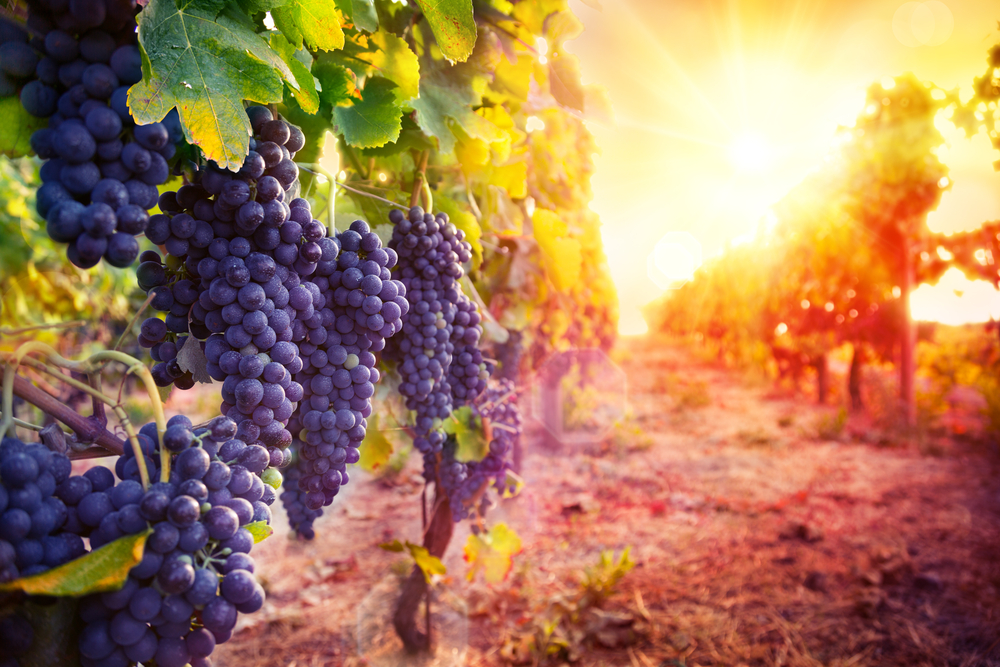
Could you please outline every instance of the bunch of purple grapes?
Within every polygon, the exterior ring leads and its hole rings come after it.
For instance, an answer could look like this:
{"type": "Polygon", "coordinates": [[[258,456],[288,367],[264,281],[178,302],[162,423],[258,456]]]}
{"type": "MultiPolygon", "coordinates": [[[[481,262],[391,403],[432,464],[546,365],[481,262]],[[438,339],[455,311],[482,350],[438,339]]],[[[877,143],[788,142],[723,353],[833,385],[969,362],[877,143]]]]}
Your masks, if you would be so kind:
{"type": "Polygon", "coordinates": [[[366,434],[367,420],[372,411],[371,399],[381,375],[376,368],[376,354],[384,349],[386,340],[402,328],[401,318],[410,309],[403,284],[391,278],[390,271],[398,259],[394,250],[382,248],[381,240],[363,220],[355,220],[347,231],[338,232],[332,241],[340,252],[330,259],[320,262],[309,284],[317,287],[323,307],[316,318],[304,322],[309,328],[304,341],[298,344],[304,365],[295,378],[304,388],[304,399],[288,427],[297,434],[296,447],[298,458],[294,466],[295,488],[286,488],[281,497],[294,529],[309,540],[313,536],[312,523],[349,479],[345,466],[359,461],[359,448],[366,434]]]}
{"type": "Polygon", "coordinates": [[[491,484],[500,493],[509,489],[507,472],[513,469],[511,459],[523,430],[523,422],[516,400],[516,391],[513,382],[505,378],[491,385],[472,402],[473,413],[480,416],[491,425],[492,436],[486,456],[480,461],[460,462],[455,459],[455,446],[453,442],[445,444],[440,469],[442,485],[448,492],[453,518],[457,522],[474,515],[479,509],[475,502],[491,484]]]}
{"type": "Polygon", "coordinates": [[[164,262],[156,252],[144,253],[136,274],[140,286],[153,296],[151,307],[167,313],[165,320],[150,318],[143,323],[139,344],[152,349],[154,380],[163,387],[172,383],[183,390],[194,385],[194,377],[181,366],[178,356],[190,337],[201,342],[211,378],[222,381],[222,413],[237,422],[239,439],[268,448],[271,467],[283,467],[289,463],[292,435],[286,427],[297,402],[303,399],[303,388],[292,376],[304,367],[297,343],[304,342],[311,329],[320,325],[325,301],[317,286],[305,279],[323,262],[335,261],[340,248],[336,241],[326,237],[326,228],[313,218],[307,201],[290,198],[297,186],[298,169],[292,156],[305,145],[303,133],[261,106],[247,108],[254,133],[243,167],[235,174],[211,166],[196,175],[195,182],[160,196],[161,214],[152,217],[145,236],[168,252],[164,262]]]}
{"type": "Polygon", "coordinates": [[[63,529],[69,511],[55,490],[70,477],[71,464],[66,456],[52,452],[40,444],[27,444],[9,436],[0,443],[0,582],[6,582],[21,577],[34,575],[60,565],[85,553],[85,545],[79,536],[63,529]]]}
{"type": "MultiPolygon", "coordinates": [[[[398,254],[399,260],[396,270],[412,305],[403,322],[403,338],[391,346],[390,353],[397,362],[402,381],[399,390],[406,401],[406,408],[416,411],[414,444],[424,456],[424,476],[429,482],[436,479],[445,436],[440,426],[456,406],[472,401],[485,387],[491,369],[477,349],[482,330],[476,306],[463,294],[459,280],[464,273],[462,265],[471,258],[471,248],[464,235],[442,212],[435,216],[414,206],[405,217],[401,211],[393,210],[388,217],[395,227],[390,245],[398,254]]],[[[439,480],[446,488],[450,478],[446,475],[439,480]]]]}
{"type": "MultiPolygon", "coordinates": [[[[227,417],[217,417],[204,428],[194,429],[187,417],[175,416],[168,423],[162,445],[172,453],[169,481],[152,483],[145,491],[139,481],[139,466],[129,446],[115,465],[122,479],[118,484],[109,468],[93,467],[82,476],[68,477],[55,491],[68,507],[64,530],[89,538],[92,548],[151,528],[141,562],[132,569],[122,589],[83,598],[79,613],[85,625],[79,640],[82,666],[155,664],[159,667],[207,666],[216,644],[229,640],[239,613],[254,613],[264,604],[264,590],[253,578],[254,562],[249,554],[255,540],[246,525],[257,521],[268,522],[275,491],[259,477],[269,458],[265,449],[236,440],[237,424],[227,417]]],[[[159,448],[155,424],[143,426],[138,437],[151,480],[159,479],[159,448]]]]}
{"type": "Polygon", "coordinates": [[[140,252],[136,237],[145,231],[149,217],[147,211],[157,203],[157,187],[169,178],[169,162],[182,135],[176,111],[162,122],[135,127],[127,105],[127,88],[141,79],[141,58],[137,43],[135,16],[137,7],[132,0],[32,0],[26,25],[33,35],[6,21],[0,34],[0,95],[19,94],[22,106],[30,115],[48,119],[48,127],[36,131],[31,138],[31,147],[44,162],[36,202],[38,213],[47,220],[46,230],[53,240],[67,244],[67,257],[80,268],[92,268],[103,258],[114,267],[131,266],[140,252]]]}

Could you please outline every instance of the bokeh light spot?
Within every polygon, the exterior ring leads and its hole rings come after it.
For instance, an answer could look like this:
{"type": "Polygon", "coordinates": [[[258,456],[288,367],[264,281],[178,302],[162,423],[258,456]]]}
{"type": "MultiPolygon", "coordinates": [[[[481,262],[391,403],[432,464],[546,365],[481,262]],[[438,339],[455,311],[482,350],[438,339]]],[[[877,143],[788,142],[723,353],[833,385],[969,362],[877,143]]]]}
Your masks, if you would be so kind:
{"type": "Polygon", "coordinates": [[[678,289],[693,278],[694,273],[702,263],[702,250],[700,242],[687,232],[668,232],[658,241],[647,260],[647,273],[651,281],[662,289],[678,289]]]}

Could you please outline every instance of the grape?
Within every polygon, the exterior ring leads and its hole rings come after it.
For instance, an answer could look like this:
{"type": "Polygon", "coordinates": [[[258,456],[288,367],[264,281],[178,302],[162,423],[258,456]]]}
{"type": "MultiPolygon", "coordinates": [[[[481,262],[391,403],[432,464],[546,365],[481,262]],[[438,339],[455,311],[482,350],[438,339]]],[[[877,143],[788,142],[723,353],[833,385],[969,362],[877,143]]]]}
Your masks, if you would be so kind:
{"type": "Polygon", "coordinates": [[[7,42],[0,45],[0,65],[5,74],[15,79],[24,79],[33,75],[39,59],[34,50],[26,44],[21,42],[7,42]]]}
{"type": "Polygon", "coordinates": [[[123,232],[115,232],[109,237],[107,250],[104,255],[105,259],[111,265],[116,267],[123,268],[130,266],[135,260],[138,255],[140,250],[138,241],[131,235],[123,232]]]}
{"type": "MultiPolygon", "coordinates": [[[[97,106],[85,116],[85,123],[88,129],[97,141],[109,141],[115,139],[120,133],[122,129],[121,119],[113,110],[105,106],[97,106]]],[[[117,156],[104,158],[110,160],[117,159],[117,156]]]]}
{"type": "Polygon", "coordinates": [[[139,82],[142,76],[141,67],[141,56],[139,50],[136,46],[130,44],[120,47],[113,52],[110,58],[110,64],[111,68],[123,84],[133,84],[139,82]]]}
{"type": "Polygon", "coordinates": [[[53,143],[60,157],[71,163],[80,163],[89,160],[94,154],[96,150],[96,142],[84,124],[77,120],[71,119],[61,124],[56,132],[56,138],[53,143]]]}
{"type": "Polygon", "coordinates": [[[39,80],[28,82],[21,90],[20,97],[21,104],[28,113],[37,117],[48,117],[54,114],[57,107],[58,93],[55,89],[39,80]]]}

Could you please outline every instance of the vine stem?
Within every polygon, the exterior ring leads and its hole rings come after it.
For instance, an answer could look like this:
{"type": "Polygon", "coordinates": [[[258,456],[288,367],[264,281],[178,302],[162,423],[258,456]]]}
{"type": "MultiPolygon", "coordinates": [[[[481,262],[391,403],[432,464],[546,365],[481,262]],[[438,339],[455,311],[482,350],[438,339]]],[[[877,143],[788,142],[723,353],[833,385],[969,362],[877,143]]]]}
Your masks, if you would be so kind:
{"type": "Polygon", "coordinates": [[[7,336],[14,336],[35,331],[55,329],[70,328],[87,325],[89,323],[85,320],[75,320],[71,321],[48,324],[35,325],[12,329],[4,327],[0,327],[0,335],[7,336]]]}
{"type": "MultiPolygon", "coordinates": [[[[83,439],[94,442],[113,454],[120,455],[124,453],[124,442],[105,429],[97,426],[94,422],[78,414],[70,408],[32,384],[26,379],[14,376],[12,384],[14,394],[35,406],[68,426],[83,439]]],[[[8,417],[5,412],[4,418],[8,417]]]]}
{"type": "MultiPolygon", "coordinates": [[[[149,396],[157,426],[161,460],[161,481],[167,482],[169,478],[170,454],[163,445],[162,439],[166,426],[166,422],[157,388],[149,370],[142,362],[120,351],[103,351],[92,355],[83,361],[72,361],[66,359],[50,346],[37,341],[31,341],[21,345],[11,356],[8,364],[16,373],[16,368],[27,355],[33,352],[42,354],[51,362],[58,366],[73,371],[81,372],[91,376],[100,374],[105,362],[113,361],[127,365],[126,374],[136,373],[143,382],[149,396]]],[[[42,370],[59,376],[62,381],[74,386],[95,398],[111,405],[121,419],[125,413],[116,402],[91,386],[60,374],[53,373],[46,365],[42,364],[42,370]]],[[[139,466],[142,479],[148,484],[148,473],[145,469],[145,458],[134,431],[129,432],[131,426],[126,414],[123,422],[139,466]]],[[[36,366],[38,362],[30,363],[28,365],[36,366]]],[[[106,431],[103,425],[99,425],[100,429],[106,431]]],[[[4,433],[7,428],[5,424],[3,428],[4,433]]],[[[5,386],[7,381],[5,369],[5,386]]]]}
{"type": "Polygon", "coordinates": [[[410,200],[410,208],[416,206],[419,200],[422,188],[426,181],[426,170],[429,157],[429,151],[425,150],[420,153],[414,177],[414,182],[410,200]]]}
{"type": "Polygon", "coordinates": [[[365,192],[352,187],[340,181],[337,181],[335,177],[323,168],[315,165],[311,167],[299,163],[295,163],[302,169],[313,174],[320,174],[327,178],[338,186],[356,194],[378,200],[407,212],[408,208],[398,203],[371,193],[365,192]]]}
{"type": "Polygon", "coordinates": [[[151,292],[136,313],[125,329],[113,348],[114,351],[120,351],[126,337],[133,329],[138,320],[155,297],[156,293],[152,291],[151,292]]]}
{"type": "MultiPolygon", "coordinates": [[[[165,483],[169,481],[170,465],[170,453],[163,444],[163,436],[166,429],[166,420],[162,404],[157,387],[148,368],[140,361],[126,354],[116,351],[103,351],[95,354],[88,358],[87,362],[117,361],[128,366],[127,374],[136,373],[142,381],[149,396],[157,429],[158,440],[161,463],[160,481],[165,483]]],[[[136,456],[141,470],[145,464],[145,459],[136,439],[133,445],[136,449],[136,456]]]]}
{"type": "Polygon", "coordinates": [[[106,430],[107,420],[104,414],[104,407],[105,403],[111,406],[129,437],[129,441],[137,458],[137,463],[143,488],[148,490],[149,482],[149,475],[145,463],[145,459],[133,428],[124,410],[118,402],[104,394],[101,388],[101,378],[99,372],[92,373],[87,376],[91,384],[87,384],[59,372],[45,364],[29,357],[21,360],[22,364],[36,369],[57,378],[66,384],[86,393],[92,397],[94,409],[94,416],[87,421],[94,423],[102,430],[106,430]]]}

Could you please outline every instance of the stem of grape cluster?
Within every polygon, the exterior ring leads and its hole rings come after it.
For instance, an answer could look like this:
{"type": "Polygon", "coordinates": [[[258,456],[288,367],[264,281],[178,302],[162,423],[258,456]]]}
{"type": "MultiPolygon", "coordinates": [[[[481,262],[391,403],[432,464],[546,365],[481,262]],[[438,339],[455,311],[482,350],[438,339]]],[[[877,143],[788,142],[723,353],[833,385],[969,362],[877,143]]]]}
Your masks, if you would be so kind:
{"type": "Polygon", "coordinates": [[[2,400],[2,408],[3,416],[0,422],[0,442],[4,438],[9,427],[14,422],[13,411],[13,396],[14,368],[9,364],[5,364],[4,367],[2,400]]]}
{"type": "Polygon", "coordinates": [[[132,332],[135,325],[144,312],[156,295],[156,293],[151,291],[146,299],[127,326],[113,348],[114,351],[120,351],[127,335],[132,332]]]}
{"type": "Polygon", "coordinates": [[[74,320],[72,321],[55,323],[49,324],[35,325],[17,328],[13,328],[0,327],[0,335],[9,336],[14,336],[35,331],[69,328],[87,325],[87,321],[83,320],[74,320]]]}

